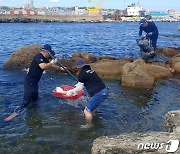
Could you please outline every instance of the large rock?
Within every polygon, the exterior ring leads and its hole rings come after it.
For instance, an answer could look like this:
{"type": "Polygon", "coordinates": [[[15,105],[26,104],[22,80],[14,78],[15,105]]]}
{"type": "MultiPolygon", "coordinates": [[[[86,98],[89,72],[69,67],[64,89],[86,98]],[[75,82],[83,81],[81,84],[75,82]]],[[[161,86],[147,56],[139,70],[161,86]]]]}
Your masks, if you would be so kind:
{"type": "Polygon", "coordinates": [[[138,87],[151,87],[153,86],[156,79],[170,78],[172,75],[171,70],[163,66],[151,64],[147,64],[141,59],[137,60],[133,61],[135,62],[125,64],[122,68],[122,72],[121,85],[125,86],[138,87]]]}
{"type": "Polygon", "coordinates": [[[74,52],[72,56],[71,61],[73,61],[73,62],[78,58],[82,58],[88,63],[92,63],[97,61],[97,58],[93,55],[87,52],[74,52]]]}
{"type": "Polygon", "coordinates": [[[180,110],[174,110],[176,111],[171,111],[167,113],[164,119],[164,124],[165,128],[164,131],[172,133],[170,132],[179,133],[180,133],[180,110]]]}
{"type": "MultiPolygon", "coordinates": [[[[92,154],[148,154],[167,154],[167,151],[170,146],[168,145],[172,142],[169,140],[180,140],[180,134],[169,133],[163,132],[150,132],[143,134],[139,133],[125,134],[117,136],[106,136],[100,137],[94,140],[92,150],[91,149],[92,154]]],[[[174,154],[179,154],[180,152],[180,148],[178,148],[174,154]]]]}
{"type": "Polygon", "coordinates": [[[168,48],[158,48],[156,49],[156,53],[162,55],[166,57],[172,57],[177,55],[180,54],[180,48],[174,48],[170,47],[168,48]]]}
{"type": "Polygon", "coordinates": [[[148,74],[156,79],[162,79],[169,78],[173,75],[172,74],[169,68],[163,67],[165,66],[160,66],[152,64],[146,64],[148,65],[143,65],[143,67],[148,73],[148,74]]]}
{"type": "MultiPolygon", "coordinates": [[[[27,68],[29,67],[32,60],[35,54],[39,53],[41,51],[41,47],[43,47],[40,45],[31,45],[23,47],[18,50],[14,52],[13,53],[3,66],[3,69],[6,70],[22,69],[27,68]]],[[[69,68],[71,68],[73,64],[71,63],[73,62],[64,59],[63,58],[60,62],[65,66],[69,68]]],[[[57,66],[55,65],[51,67],[50,66],[49,70],[59,72],[64,72],[57,66]]]]}
{"type": "MultiPolygon", "coordinates": [[[[61,62],[63,65],[69,68],[71,72],[75,71],[72,68],[73,65],[75,60],[80,57],[84,59],[85,59],[85,61],[91,65],[92,69],[93,69],[97,72],[100,77],[106,79],[110,79],[121,80],[122,85],[125,86],[148,87],[150,87],[154,85],[155,80],[160,79],[168,78],[172,76],[171,72],[169,67],[172,67],[172,70],[176,72],[180,72],[180,60],[178,56],[174,57],[170,60],[169,64],[157,63],[148,64],[146,63],[141,59],[133,61],[132,59],[128,58],[121,59],[117,59],[113,57],[108,56],[96,57],[93,55],[89,53],[85,52],[74,52],[73,56],[72,56],[71,60],[62,59],[61,62]]],[[[7,69],[11,69],[28,68],[31,62],[33,57],[36,53],[40,52],[41,46],[39,45],[30,45],[21,48],[13,53],[4,65],[3,68],[7,70],[7,69]]],[[[60,67],[53,67],[49,70],[53,71],[62,72],[59,68],[60,67]]]]}
{"type": "Polygon", "coordinates": [[[180,110],[176,110],[178,111],[172,111],[167,114],[164,119],[165,127],[165,131],[167,132],[149,132],[142,134],[143,133],[138,133],[124,134],[116,136],[103,136],[98,138],[94,140],[92,148],[92,154],[140,154],[138,153],[145,154],[147,153],[152,154],[167,154],[168,152],[172,152],[175,154],[179,154],[180,152],[180,148],[177,143],[179,142],[180,138],[180,119],[180,110]]]}
{"type": "Polygon", "coordinates": [[[180,54],[170,59],[169,64],[172,69],[174,69],[175,73],[178,73],[179,75],[180,71],[180,54]]]}
{"type": "Polygon", "coordinates": [[[122,86],[137,87],[152,87],[154,85],[154,81],[155,81],[154,77],[150,76],[147,71],[143,69],[143,67],[139,65],[134,67],[132,63],[132,67],[128,70],[129,64],[122,67],[124,68],[123,72],[127,72],[126,74],[122,75],[122,80],[121,84],[122,86]]]}
{"type": "Polygon", "coordinates": [[[14,69],[24,68],[28,68],[33,58],[36,53],[40,52],[42,46],[38,45],[30,45],[28,46],[22,47],[18,50],[12,53],[12,55],[10,57],[3,66],[3,67],[5,70],[14,69]]]}
{"type": "Polygon", "coordinates": [[[119,80],[122,73],[122,69],[123,65],[130,62],[128,59],[122,60],[114,60],[104,59],[99,61],[95,63],[92,63],[91,66],[94,71],[95,70],[100,77],[106,79],[114,79],[119,80]]]}

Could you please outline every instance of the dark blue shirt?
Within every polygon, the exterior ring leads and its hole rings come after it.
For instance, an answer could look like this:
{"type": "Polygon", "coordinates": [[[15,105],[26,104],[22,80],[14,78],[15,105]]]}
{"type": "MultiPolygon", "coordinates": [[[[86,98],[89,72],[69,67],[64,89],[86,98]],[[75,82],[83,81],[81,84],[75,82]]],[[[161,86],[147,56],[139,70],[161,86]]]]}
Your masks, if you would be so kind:
{"type": "Polygon", "coordinates": [[[159,33],[157,28],[154,22],[148,22],[148,26],[146,27],[144,27],[140,26],[139,32],[139,36],[141,36],[143,31],[145,31],[148,35],[148,33],[152,32],[152,35],[150,37],[151,39],[156,38],[157,38],[159,33]]]}
{"type": "Polygon", "coordinates": [[[89,65],[85,65],[87,66],[84,66],[79,74],[78,79],[79,82],[84,83],[84,85],[89,95],[92,96],[96,94],[106,87],[102,80],[100,78],[95,71],[91,70],[91,67],[89,65]]]}
{"type": "Polygon", "coordinates": [[[41,77],[44,70],[40,68],[39,64],[42,63],[47,63],[49,62],[47,58],[44,57],[41,53],[37,53],[33,58],[33,59],[30,65],[29,71],[26,76],[26,80],[30,81],[28,82],[38,83],[41,77]]]}

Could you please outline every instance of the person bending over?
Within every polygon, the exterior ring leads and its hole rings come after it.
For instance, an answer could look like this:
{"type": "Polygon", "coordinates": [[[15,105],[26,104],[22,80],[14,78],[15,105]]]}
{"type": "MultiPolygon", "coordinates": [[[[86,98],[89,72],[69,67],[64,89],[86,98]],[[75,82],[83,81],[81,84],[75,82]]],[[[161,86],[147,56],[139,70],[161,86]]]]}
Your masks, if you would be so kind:
{"type": "Polygon", "coordinates": [[[77,58],[75,62],[74,67],[75,68],[79,71],[77,71],[78,79],[78,83],[76,84],[74,89],[70,90],[65,92],[67,96],[70,96],[75,95],[85,87],[87,91],[91,98],[90,99],[83,110],[86,122],[90,125],[93,118],[93,114],[92,114],[101,103],[105,101],[109,94],[109,90],[108,89],[100,78],[95,71],[93,71],[89,65],[81,58],[77,58]]]}
{"type": "Polygon", "coordinates": [[[150,39],[152,47],[153,47],[155,51],[157,43],[158,36],[159,34],[158,29],[154,22],[150,21],[148,21],[144,18],[140,20],[139,35],[140,36],[142,36],[143,31],[147,33],[147,34],[146,36],[150,39]]]}

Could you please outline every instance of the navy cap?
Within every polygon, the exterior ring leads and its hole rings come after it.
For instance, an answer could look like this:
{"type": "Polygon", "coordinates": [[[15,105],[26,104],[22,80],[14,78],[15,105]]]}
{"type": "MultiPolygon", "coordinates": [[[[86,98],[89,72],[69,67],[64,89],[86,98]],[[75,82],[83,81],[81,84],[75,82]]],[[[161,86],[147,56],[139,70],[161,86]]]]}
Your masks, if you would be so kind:
{"type": "Polygon", "coordinates": [[[74,67],[77,68],[81,68],[85,66],[86,65],[90,65],[88,64],[84,61],[85,60],[81,58],[77,58],[74,64],[74,67]]]}
{"type": "Polygon", "coordinates": [[[141,19],[139,23],[141,24],[139,25],[141,25],[147,22],[148,21],[144,18],[142,19],[141,19]]]}
{"type": "Polygon", "coordinates": [[[47,44],[45,44],[42,48],[42,50],[51,51],[51,45],[47,44]]]}
{"type": "Polygon", "coordinates": [[[52,50],[51,45],[47,44],[46,44],[40,49],[47,51],[53,56],[55,55],[55,52],[52,50]]]}

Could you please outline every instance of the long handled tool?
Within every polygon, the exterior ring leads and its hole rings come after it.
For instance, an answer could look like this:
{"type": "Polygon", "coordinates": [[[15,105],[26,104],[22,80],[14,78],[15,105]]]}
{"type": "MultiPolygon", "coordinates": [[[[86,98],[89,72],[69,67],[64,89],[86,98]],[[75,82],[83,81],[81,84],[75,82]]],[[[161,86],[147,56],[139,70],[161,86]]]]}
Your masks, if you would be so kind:
{"type": "Polygon", "coordinates": [[[13,113],[4,119],[5,121],[9,121],[16,117],[17,116],[25,111],[26,110],[22,110],[24,106],[21,106],[17,107],[14,111],[14,113],[13,113]]]}
{"type": "Polygon", "coordinates": [[[5,121],[9,121],[19,115],[19,114],[15,112],[15,113],[12,114],[4,119],[5,121]]]}
{"type": "MultiPolygon", "coordinates": [[[[66,70],[69,75],[78,82],[78,79],[67,69],[66,68],[60,61],[56,62],[65,70],[66,70]]],[[[55,57],[50,53],[49,52],[50,57],[55,60],[55,57]]]]}

